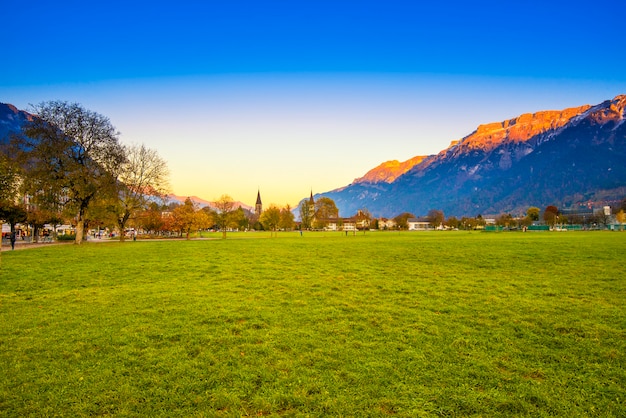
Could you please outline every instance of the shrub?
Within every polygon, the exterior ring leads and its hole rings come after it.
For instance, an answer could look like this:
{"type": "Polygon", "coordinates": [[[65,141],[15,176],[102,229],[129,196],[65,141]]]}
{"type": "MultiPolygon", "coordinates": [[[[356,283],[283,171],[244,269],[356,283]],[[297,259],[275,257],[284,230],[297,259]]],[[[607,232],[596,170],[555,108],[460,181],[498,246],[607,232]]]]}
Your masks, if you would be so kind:
{"type": "Polygon", "coordinates": [[[74,234],[66,234],[62,235],[58,235],[57,238],[58,241],[73,241],[76,239],[76,235],[74,234]]]}

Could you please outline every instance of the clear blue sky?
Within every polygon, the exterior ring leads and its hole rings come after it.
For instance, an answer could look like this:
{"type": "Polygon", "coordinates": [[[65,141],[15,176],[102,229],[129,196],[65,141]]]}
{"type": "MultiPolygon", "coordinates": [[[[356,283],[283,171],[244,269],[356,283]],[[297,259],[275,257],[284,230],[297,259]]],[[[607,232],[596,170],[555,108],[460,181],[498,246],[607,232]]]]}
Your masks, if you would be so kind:
{"type": "Polygon", "coordinates": [[[626,49],[623,32],[626,1],[612,0],[596,3],[577,1],[374,2],[360,1],[234,1],[122,2],[34,1],[1,3],[3,37],[0,70],[0,100],[27,110],[28,105],[54,99],[75,101],[110,118],[126,143],[143,143],[158,150],[170,165],[174,193],[214,199],[225,193],[252,205],[259,187],[265,204],[295,204],[311,190],[321,192],[346,185],[383,161],[435,153],[469,133],[479,124],[502,120],[527,112],[597,103],[626,92],[626,49]]]}

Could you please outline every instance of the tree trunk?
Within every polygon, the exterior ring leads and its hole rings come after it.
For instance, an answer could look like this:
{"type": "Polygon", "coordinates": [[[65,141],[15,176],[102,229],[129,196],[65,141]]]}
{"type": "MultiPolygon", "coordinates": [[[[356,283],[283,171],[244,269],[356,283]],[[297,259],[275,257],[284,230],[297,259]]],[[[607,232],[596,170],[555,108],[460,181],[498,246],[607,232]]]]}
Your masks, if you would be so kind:
{"type": "Polygon", "coordinates": [[[125,210],[123,215],[121,216],[123,217],[118,217],[118,226],[120,230],[120,242],[124,242],[125,240],[125,226],[130,216],[130,211],[126,210],[125,210]]]}
{"type": "Polygon", "coordinates": [[[84,233],[84,220],[80,214],[77,221],[76,230],[75,244],[81,244],[83,239],[84,233]]]}
{"type": "Polygon", "coordinates": [[[118,219],[118,227],[120,231],[120,242],[124,242],[125,240],[125,220],[123,219],[118,219]]]}

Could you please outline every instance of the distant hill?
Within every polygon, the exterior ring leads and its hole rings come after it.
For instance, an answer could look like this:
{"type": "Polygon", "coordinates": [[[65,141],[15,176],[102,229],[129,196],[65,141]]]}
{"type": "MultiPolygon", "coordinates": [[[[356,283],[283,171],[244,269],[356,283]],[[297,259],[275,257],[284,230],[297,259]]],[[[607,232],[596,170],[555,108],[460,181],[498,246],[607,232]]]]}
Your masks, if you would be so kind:
{"type": "Polygon", "coordinates": [[[8,143],[12,134],[21,134],[24,123],[32,120],[33,116],[29,113],[18,109],[14,106],[10,104],[0,103],[0,145],[8,143]]]}
{"type": "Polygon", "coordinates": [[[354,214],[359,209],[366,208],[375,216],[392,217],[404,211],[420,216],[432,209],[443,210],[446,216],[475,216],[479,214],[522,213],[530,206],[544,207],[548,205],[566,207],[599,202],[618,201],[626,196],[626,128],[625,119],[626,95],[621,95],[594,106],[587,105],[558,111],[541,111],[500,122],[481,125],[473,132],[436,155],[416,157],[404,163],[394,162],[383,163],[349,185],[341,188],[317,195],[332,198],[343,216],[354,214]]]}
{"type": "MultiPolygon", "coordinates": [[[[197,206],[201,208],[209,206],[213,209],[216,209],[215,201],[214,203],[196,196],[179,196],[171,194],[167,196],[166,203],[170,203],[175,202],[183,204],[188,197],[197,205],[197,206]]],[[[242,202],[237,201],[234,204],[234,208],[242,207],[240,208],[253,212],[254,208],[242,202]]]]}

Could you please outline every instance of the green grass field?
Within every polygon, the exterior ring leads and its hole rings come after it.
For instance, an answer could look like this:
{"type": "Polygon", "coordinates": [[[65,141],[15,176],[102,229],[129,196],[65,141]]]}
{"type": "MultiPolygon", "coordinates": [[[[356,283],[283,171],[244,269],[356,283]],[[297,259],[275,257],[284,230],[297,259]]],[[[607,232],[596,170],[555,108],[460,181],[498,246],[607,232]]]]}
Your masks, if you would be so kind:
{"type": "Polygon", "coordinates": [[[2,253],[0,287],[0,416],[183,416],[187,417],[300,416],[508,417],[513,416],[621,417],[626,416],[626,233],[595,232],[561,233],[471,233],[465,232],[379,233],[346,236],[341,233],[280,234],[273,240],[263,233],[229,234],[227,240],[157,241],[55,246],[2,253]]]}

